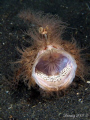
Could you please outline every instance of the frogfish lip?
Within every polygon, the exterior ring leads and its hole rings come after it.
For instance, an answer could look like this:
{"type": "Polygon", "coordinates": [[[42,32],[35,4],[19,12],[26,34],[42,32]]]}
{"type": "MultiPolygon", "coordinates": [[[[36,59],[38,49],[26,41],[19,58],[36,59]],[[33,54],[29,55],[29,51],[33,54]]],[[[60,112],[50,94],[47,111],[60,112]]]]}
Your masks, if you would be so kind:
{"type": "Polygon", "coordinates": [[[60,47],[56,47],[52,45],[48,45],[47,48],[48,49],[43,49],[39,51],[34,63],[32,70],[32,77],[38,86],[43,89],[47,91],[56,91],[64,89],[68,87],[72,82],[75,76],[75,74],[77,66],[76,62],[71,54],[70,54],[60,47]]]}

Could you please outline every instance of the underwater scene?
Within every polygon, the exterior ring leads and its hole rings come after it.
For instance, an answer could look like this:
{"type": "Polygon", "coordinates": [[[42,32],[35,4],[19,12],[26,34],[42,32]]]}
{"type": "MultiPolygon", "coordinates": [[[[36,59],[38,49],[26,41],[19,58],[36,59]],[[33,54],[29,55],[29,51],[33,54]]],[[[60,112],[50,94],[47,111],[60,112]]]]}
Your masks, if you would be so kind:
{"type": "Polygon", "coordinates": [[[0,120],[66,120],[73,120],[71,119],[80,120],[90,120],[90,1],[80,0],[74,1],[76,0],[56,0],[58,1],[52,0],[6,0],[2,1],[0,1],[0,120]]]}

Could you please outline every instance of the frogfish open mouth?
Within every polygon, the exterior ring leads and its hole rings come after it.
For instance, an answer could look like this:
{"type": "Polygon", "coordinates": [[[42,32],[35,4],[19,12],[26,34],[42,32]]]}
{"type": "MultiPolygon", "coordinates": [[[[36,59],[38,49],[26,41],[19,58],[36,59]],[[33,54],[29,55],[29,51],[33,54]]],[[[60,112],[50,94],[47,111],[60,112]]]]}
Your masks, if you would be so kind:
{"type": "Polygon", "coordinates": [[[69,84],[70,85],[73,80],[74,79],[77,66],[75,61],[73,57],[68,53],[64,50],[59,47],[55,46],[55,47],[51,45],[48,45],[46,50],[43,50],[39,51],[34,64],[32,70],[32,76],[36,83],[43,89],[51,91],[58,91],[58,90],[66,88],[69,84]]]}
{"type": "Polygon", "coordinates": [[[84,72],[83,61],[81,57],[80,50],[77,46],[75,40],[71,40],[73,41],[71,42],[64,40],[62,40],[62,33],[64,33],[64,29],[66,28],[66,23],[62,22],[57,15],[45,14],[41,12],[38,12],[34,13],[29,10],[25,11],[22,11],[19,15],[19,17],[23,19],[25,22],[29,24],[29,29],[27,32],[27,34],[32,38],[30,38],[33,42],[32,41],[32,46],[25,48],[27,49],[19,50],[19,51],[22,55],[21,54],[21,59],[18,61],[17,62],[19,65],[15,75],[16,76],[15,79],[20,79],[22,78],[25,83],[30,89],[31,85],[33,87],[37,85],[38,86],[43,90],[46,91],[57,91],[65,89],[70,85],[75,77],[76,76],[82,78],[83,78],[84,72]]]}

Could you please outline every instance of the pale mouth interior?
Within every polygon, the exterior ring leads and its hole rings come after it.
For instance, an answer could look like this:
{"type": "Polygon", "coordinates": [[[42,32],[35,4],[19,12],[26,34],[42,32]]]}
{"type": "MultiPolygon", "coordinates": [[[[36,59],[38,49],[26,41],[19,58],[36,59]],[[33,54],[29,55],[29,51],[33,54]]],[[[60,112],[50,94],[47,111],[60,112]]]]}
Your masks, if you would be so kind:
{"type": "Polygon", "coordinates": [[[68,78],[68,76],[71,71],[71,66],[69,65],[67,65],[59,74],[55,75],[49,76],[41,72],[36,72],[36,75],[43,80],[53,82],[59,81],[65,79],[67,76],[68,78]]]}

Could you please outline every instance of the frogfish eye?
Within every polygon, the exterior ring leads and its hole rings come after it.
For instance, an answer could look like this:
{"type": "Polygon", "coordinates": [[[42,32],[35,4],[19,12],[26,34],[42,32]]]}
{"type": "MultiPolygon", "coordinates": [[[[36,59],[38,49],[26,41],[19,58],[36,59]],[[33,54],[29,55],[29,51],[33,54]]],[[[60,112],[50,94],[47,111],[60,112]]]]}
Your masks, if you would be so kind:
{"type": "Polygon", "coordinates": [[[34,79],[38,86],[45,90],[50,91],[57,91],[68,87],[72,82],[75,76],[75,74],[77,66],[75,61],[73,57],[63,49],[58,49],[52,46],[48,46],[46,50],[41,50],[38,54],[36,58],[35,62],[32,69],[32,78],[34,79]]]}

